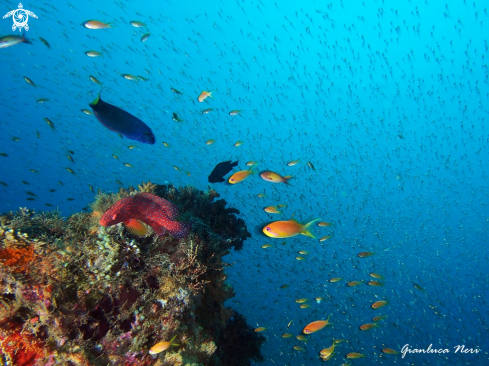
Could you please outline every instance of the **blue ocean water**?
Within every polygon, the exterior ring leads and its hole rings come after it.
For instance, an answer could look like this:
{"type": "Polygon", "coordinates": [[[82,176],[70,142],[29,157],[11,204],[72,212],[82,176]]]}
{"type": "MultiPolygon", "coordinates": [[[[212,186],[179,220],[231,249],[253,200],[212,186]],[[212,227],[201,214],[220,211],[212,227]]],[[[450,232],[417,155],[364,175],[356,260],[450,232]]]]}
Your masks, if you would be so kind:
{"type": "MultiPolygon", "coordinates": [[[[488,141],[488,4],[482,1],[276,1],[240,1],[230,2],[125,1],[121,2],[29,2],[22,5],[39,17],[30,17],[26,37],[34,43],[0,49],[1,71],[0,124],[0,160],[0,212],[26,207],[41,210],[59,209],[65,216],[81,210],[94,200],[97,190],[110,191],[145,181],[216,189],[231,207],[237,207],[253,235],[242,248],[225,258],[234,265],[226,271],[237,295],[226,303],[243,314],[253,326],[265,326],[264,365],[308,365],[321,363],[319,351],[341,338],[330,364],[343,365],[349,352],[360,352],[367,357],[351,361],[352,365],[488,365],[489,340],[487,319],[488,307],[488,141]],[[97,96],[101,88],[89,79],[90,74],[103,83],[103,99],[130,112],[152,127],[157,144],[147,145],[120,137],[83,111],[97,96]],[[293,175],[292,186],[269,183],[255,175],[236,185],[209,184],[206,177],[218,162],[239,160],[238,170],[246,169],[246,161],[259,161],[258,169],[293,175]],[[260,233],[265,223],[293,217],[304,223],[317,217],[334,225],[312,228],[317,237],[333,236],[324,242],[304,236],[274,240],[260,233]],[[329,317],[333,324],[301,341],[295,338],[309,322],[329,317]],[[400,351],[407,343],[411,349],[449,349],[445,354],[386,355],[380,351],[386,347],[400,351]],[[89,30],[80,24],[91,19],[114,23],[113,29],[89,30]],[[375,329],[360,332],[359,327],[378,315],[388,316],[375,329]],[[383,287],[366,286],[371,271],[385,276],[383,287]],[[264,206],[286,204],[282,216],[266,214],[264,206]],[[294,300],[308,297],[311,307],[302,310],[294,300]],[[480,351],[474,355],[454,351],[457,345],[480,351]],[[202,104],[196,99],[203,90],[214,92],[202,104]],[[386,299],[389,305],[372,311],[371,303],[386,299]],[[150,80],[128,81],[122,74],[140,75],[150,80]],[[130,26],[133,19],[145,23],[148,29],[130,26]],[[92,49],[104,55],[92,58],[83,54],[92,49]],[[309,252],[303,261],[295,260],[301,249],[309,252]],[[358,252],[375,252],[369,258],[357,258],[358,252]],[[347,281],[364,281],[362,285],[348,288],[347,281]],[[50,42],[50,50],[38,40],[40,36],[50,42]],[[205,108],[215,108],[209,115],[200,113],[205,108]],[[301,162],[292,167],[286,164],[298,158],[301,162]],[[34,81],[36,88],[26,83],[24,76],[34,81]],[[242,110],[237,116],[229,116],[230,110],[242,110]],[[328,282],[333,277],[343,277],[338,283],[328,282]],[[150,31],[151,36],[143,43],[141,37],[150,31]],[[172,121],[174,111],[183,121],[172,121]],[[53,131],[43,119],[53,121],[53,131]],[[280,337],[288,331],[292,338],[280,337]],[[319,304],[314,297],[325,297],[319,304]]],[[[11,17],[0,21],[0,35],[13,34],[11,17]]],[[[4,1],[0,7],[4,14],[19,6],[15,1],[4,1]]]]}

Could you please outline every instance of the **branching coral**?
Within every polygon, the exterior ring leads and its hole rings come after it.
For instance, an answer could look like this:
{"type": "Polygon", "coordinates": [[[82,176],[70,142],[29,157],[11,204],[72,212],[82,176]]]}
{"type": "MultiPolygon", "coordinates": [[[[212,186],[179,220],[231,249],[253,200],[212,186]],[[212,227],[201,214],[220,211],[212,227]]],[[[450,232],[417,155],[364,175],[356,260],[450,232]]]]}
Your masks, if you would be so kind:
{"type": "MultiPolygon", "coordinates": [[[[77,213],[65,219],[57,212],[39,213],[26,209],[0,216],[0,338],[5,341],[0,342],[0,363],[9,361],[14,365],[48,365],[63,364],[86,365],[178,365],[228,365],[221,354],[218,358],[213,356],[225,341],[221,336],[215,338],[216,326],[223,333],[233,312],[223,306],[224,301],[235,294],[225,280],[223,257],[232,246],[238,249],[249,235],[244,222],[236,217],[237,210],[225,208],[225,200],[213,201],[219,195],[215,191],[206,193],[187,187],[178,190],[171,186],[159,186],[145,182],[137,188],[122,189],[116,194],[99,193],[91,205],[92,213],[77,213]],[[99,218],[117,200],[143,191],[154,193],[178,206],[183,220],[192,221],[193,229],[185,239],[178,239],[167,235],[159,237],[151,232],[143,237],[135,237],[119,225],[103,228],[98,225],[99,218]],[[146,352],[156,343],[174,336],[180,345],[164,352],[155,359],[146,352]]],[[[259,346],[252,349],[256,354],[244,357],[259,359],[259,346]]]]}

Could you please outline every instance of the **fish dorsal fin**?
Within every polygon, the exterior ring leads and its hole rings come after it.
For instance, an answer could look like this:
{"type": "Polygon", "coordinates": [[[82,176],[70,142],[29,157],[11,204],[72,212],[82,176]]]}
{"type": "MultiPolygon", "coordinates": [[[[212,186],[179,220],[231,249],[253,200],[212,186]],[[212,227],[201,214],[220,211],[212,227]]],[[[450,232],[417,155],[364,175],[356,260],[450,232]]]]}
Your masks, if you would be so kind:
{"type": "Polygon", "coordinates": [[[299,223],[296,219],[291,218],[289,221],[290,222],[299,223]]]}

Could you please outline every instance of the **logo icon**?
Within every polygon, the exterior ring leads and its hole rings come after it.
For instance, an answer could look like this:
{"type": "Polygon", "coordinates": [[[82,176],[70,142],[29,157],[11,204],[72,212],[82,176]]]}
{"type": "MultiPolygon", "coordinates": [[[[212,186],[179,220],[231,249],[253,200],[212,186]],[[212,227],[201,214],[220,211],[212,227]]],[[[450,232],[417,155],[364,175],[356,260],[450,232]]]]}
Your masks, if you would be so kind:
{"type": "Polygon", "coordinates": [[[33,12],[23,9],[23,5],[19,2],[18,8],[9,12],[5,15],[3,17],[4,19],[8,17],[12,16],[14,24],[13,23],[12,30],[15,31],[18,27],[19,33],[23,27],[27,32],[29,29],[29,27],[27,23],[28,21],[29,15],[37,19],[38,18],[33,12]]]}

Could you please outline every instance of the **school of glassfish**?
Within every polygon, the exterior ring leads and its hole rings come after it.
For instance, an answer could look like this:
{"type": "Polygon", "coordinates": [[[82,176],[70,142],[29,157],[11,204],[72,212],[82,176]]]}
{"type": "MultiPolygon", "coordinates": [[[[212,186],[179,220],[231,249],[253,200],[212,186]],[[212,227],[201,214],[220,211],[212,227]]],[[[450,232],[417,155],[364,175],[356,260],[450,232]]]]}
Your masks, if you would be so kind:
{"type": "MultiPolygon", "coordinates": [[[[142,22],[133,18],[135,11],[120,3],[125,20],[72,22],[76,32],[88,31],[79,48],[67,44],[62,55],[47,55],[48,61],[63,60],[45,74],[36,74],[37,65],[12,75],[36,108],[37,124],[26,134],[7,128],[2,161],[12,160],[20,144],[27,143],[32,150],[46,154],[46,164],[37,162],[28,155],[19,155],[26,172],[17,179],[2,177],[1,187],[15,188],[21,199],[51,207],[62,196],[66,210],[74,200],[73,186],[79,203],[100,188],[108,190],[139,175],[155,181],[222,184],[220,188],[243,208],[243,216],[257,226],[255,260],[252,264],[237,263],[256,288],[248,297],[262,297],[274,290],[273,307],[283,307],[283,313],[264,325],[265,314],[254,331],[264,333],[277,348],[270,352],[275,360],[291,351],[307,352],[314,337],[324,343],[324,349],[314,349],[315,356],[325,361],[341,357],[342,361],[395,356],[403,344],[388,335],[408,325],[394,319],[419,308],[437,318],[456,311],[443,300],[429,300],[426,282],[438,280],[421,265],[432,237],[443,237],[443,245],[455,239],[452,229],[443,225],[452,219],[449,206],[463,207],[463,217],[470,217],[472,197],[487,197],[486,185],[466,178],[461,172],[474,170],[469,157],[480,163],[488,148],[482,136],[488,135],[478,115],[467,117],[485,103],[486,86],[467,77],[480,71],[487,80],[487,68],[478,59],[488,48],[486,40],[453,41],[441,35],[446,27],[420,21],[420,16],[428,13],[428,3],[410,4],[402,11],[394,5],[377,4],[374,11],[359,1],[358,10],[352,5],[342,25],[334,16],[345,11],[343,2],[325,4],[323,9],[286,11],[280,3],[235,4],[246,16],[233,38],[213,42],[238,20],[235,12],[217,11],[216,21],[205,11],[194,17],[180,18],[181,25],[162,12],[142,22]],[[129,48],[110,36],[123,29],[131,33],[129,48]],[[427,40],[420,50],[406,45],[404,37],[427,40]],[[411,248],[416,255],[409,263],[419,270],[419,275],[406,271],[407,253],[411,248]],[[59,81],[67,75],[73,76],[72,86],[58,88],[59,81]],[[158,34],[155,25],[169,22],[166,34],[158,34]],[[420,63],[437,71],[426,74],[416,71],[420,63]],[[276,27],[262,18],[264,12],[275,17],[276,27]],[[42,189],[37,177],[57,186],[42,189]],[[172,54],[163,67],[161,49],[172,54]],[[398,106],[395,100],[409,99],[409,107],[398,106]],[[224,161],[212,178],[207,178],[219,161],[224,161]],[[184,33],[182,24],[191,30],[179,42],[175,39],[184,33]],[[447,71],[453,63],[459,65],[461,73],[447,71]],[[411,231],[418,233],[423,244],[418,247],[411,231]],[[218,32],[211,42],[203,30],[218,32]],[[352,309],[362,309],[362,319],[354,317],[352,309]],[[463,62],[449,55],[459,49],[463,62]],[[409,289],[400,292],[393,288],[408,283],[409,289]],[[335,319],[349,314],[348,325],[335,319]],[[441,202],[428,199],[428,193],[441,197],[441,202]],[[248,169],[238,168],[238,158],[245,162],[248,169]],[[462,96],[463,90],[472,90],[472,98],[462,96]],[[366,24],[370,24],[371,38],[365,36],[366,24]],[[375,348],[362,346],[375,338],[375,348]],[[411,121],[427,121],[420,129],[411,121]],[[101,86],[106,103],[97,97],[101,86]],[[344,36],[334,36],[338,28],[344,29],[344,36]],[[443,178],[435,174],[440,169],[448,174],[443,178]],[[464,136],[462,142],[453,142],[456,135],[464,136]],[[94,160],[105,169],[90,167],[94,160]],[[440,115],[435,113],[439,104],[444,108],[440,115]],[[421,235],[430,229],[441,233],[421,235]],[[269,278],[269,272],[278,273],[278,278],[269,278]],[[375,165],[376,173],[363,167],[375,165]],[[252,23],[252,15],[264,24],[252,23]],[[448,129],[443,120],[454,122],[448,129]],[[396,227],[395,236],[387,232],[396,227]],[[54,108],[64,104],[65,111],[54,108]],[[114,113],[124,117],[113,120],[114,113]],[[71,98],[64,103],[65,92],[71,98]],[[172,102],[161,102],[161,96],[172,102]]],[[[474,3],[459,13],[448,3],[432,6],[462,40],[468,33],[469,15],[483,31],[489,15],[483,5],[474,3]]],[[[35,41],[27,34],[0,37],[0,48],[40,54],[35,41]]],[[[45,52],[59,51],[72,33],[70,29],[54,43],[47,33],[38,38],[45,52]]],[[[177,345],[172,340],[156,342],[150,353],[156,354],[177,345]]],[[[7,115],[18,112],[16,102],[4,107],[7,115]]],[[[454,260],[440,271],[447,274],[460,263],[454,260]]],[[[56,14],[54,5],[44,4],[46,16],[56,14]]],[[[140,231],[145,229],[128,220],[126,225],[140,231]]],[[[444,258],[444,249],[434,250],[437,259],[444,258]]],[[[187,232],[176,230],[177,237],[187,232]]]]}

